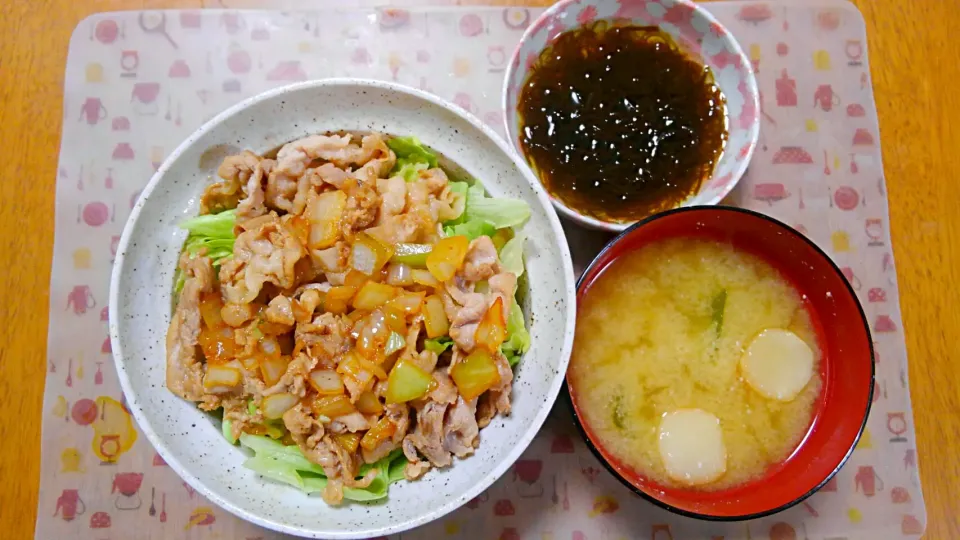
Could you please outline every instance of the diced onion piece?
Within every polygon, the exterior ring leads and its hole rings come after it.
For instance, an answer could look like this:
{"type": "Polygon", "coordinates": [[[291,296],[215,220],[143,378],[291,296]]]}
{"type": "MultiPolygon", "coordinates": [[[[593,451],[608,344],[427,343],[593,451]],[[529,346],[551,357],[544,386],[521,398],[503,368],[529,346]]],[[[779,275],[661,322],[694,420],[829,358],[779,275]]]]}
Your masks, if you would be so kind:
{"type": "Polygon", "coordinates": [[[402,263],[392,263],[387,266],[387,273],[386,282],[391,285],[403,287],[413,285],[412,270],[410,266],[402,263]]]}
{"type": "Polygon", "coordinates": [[[405,348],[405,338],[400,334],[394,331],[389,336],[384,353],[387,357],[405,348]]]}
{"type": "Polygon", "coordinates": [[[312,408],[316,415],[332,418],[353,413],[356,409],[345,394],[333,396],[321,396],[316,398],[311,405],[312,408]]]}
{"type": "Polygon", "coordinates": [[[207,368],[203,381],[203,385],[205,390],[212,393],[223,393],[231,391],[241,383],[241,373],[238,369],[231,367],[219,365],[212,365],[207,368]]]}
{"type": "Polygon", "coordinates": [[[469,239],[465,236],[452,236],[440,240],[434,245],[432,250],[426,259],[426,265],[428,270],[438,281],[443,282],[450,280],[462,265],[469,246],[469,239]]]}
{"type": "Polygon", "coordinates": [[[349,269],[344,278],[344,285],[349,286],[354,286],[359,289],[372,279],[372,277],[365,274],[354,269],[349,269]]]}
{"type": "Polygon", "coordinates": [[[396,431],[396,425],[385,415],[371,428],[366,432],[360,442],[361,446],[368,451],[372,451],[382,442],[393,435],[396,431]]]}
{"type": "Polygon", "coordinates": [[[392,369],[388,378],[388,384],[385,397],[388,404],[405,402],[422,397],[427,394],[434,383],[431,375],[412,363],[401,359],[392,369]]]}
{"type": "Polygon", "coordinates": [[[700,409],[683,409],[664,414],[659,425],[659,450],[664,467],[671,478],[688,485],[701,485],[717,480],[726,472],[726,451],[719,419],[715,415],[700,409]]]}
{"type": "Polygon", "coordinates": [[[316,370],[310,373],[309,380],[312,387],[321,395],[335,395],[344,393],[344,385],[339,375],[333,370],[322,369],[324,370],[316,370]]]}
{"type": "Polygon", "coordinates": [[[208,328],[215,329],[222,327],[224,323],[222,319],[221,312],[223,305],[219,292],[210,292],[202,294],[199,304],[199,311],[204,323],[208,328]]]}
{"type": "Polygon", "coordinates": [[[311,225],[309,234],[308,245],[309,249],[324,249],[334,245],[340,236],[340,219],[346,207],[347,196],[343,191],[337,190],[327,192],[311,197],[306,208],[305,215],[311,225]]]}
{"type": "Polygon", "coordinates": [[[490,352],[483,349],[476,349],[450,370],[450,375],[464,400],[469,401],[498,384],[501,380],[497,366],[490,352]]]}
{"type": "Polygon", "coordinates": [[[442,301],[436,294],[425,298],[423,309],[424,324],[428,338],[434,338],[447,335],[449,328],[449,321],[447,318],[442,301]]]}
{"type": "Polygon", "coordinates": [[[347,452],[351,453],[356,452],[361,440],[361,435],[358,433],[345,433],[333,435],[335,442],[345,449],[347,452]]]}
{"type": "Polygon", "coordinates": [[[429,244],[421,244],[399,243],[394,246],[395,250],[391,260],[396,262],[419,268],[426,268],[426,259],[428,255],[432,250],[433,246],[429,244]]]}
{"type": "Polygon", "coordinates": [[[752,388],[765,397],[785,402],[793,400],[804,388],[813,376],[814,360],[814,353],[808,345],[794,333],[784,329],[766,329],[753,338],[746,348],[740,360],[740,367],[743,378],[752,388]]]}
{"type": "Polygon", "coordinates": [[[406,323],[406,314],[401,310],[393,306],[392,307],[389,302],[382,309],[383,314],[384,314],[387,327],[393,332],[398,333],[402,335],[406,335],[407,328],[406,323]]]}
{"type": "Polygon", "coordinates": [[[198,336],[198,343],[207,362],[211,364],[222,364],[234,359],[241,349],[240,347],[236,345],[233,328],[227,327],[221,327],[217,328],[203,327],[198,336]]]}
{"type": "Polygon", "coordinates": [[[365,359],[360,359],[359,361],[361,368],[371,373],[378,378],[382,380],[387,380],[388,376],[384,369],[377,364],[365,359]]]}
{"type": "Polygon", "coordinates": [[[283,376],[289,364],[290,358],[285,356],[275,356],[261,355],[258,359],[263,379],[265,383],[268,387],[276,384],[283,376]]]}
{"type": "Polygon", "coordinates": [[[371,389],[376,380],[371,372],[363,369],[360,362],[362,359],[357,351],[351,350],[345,354],[337,367],[337,372],[344,377],[350,377],[357,385],[365,390],[371,389]]]}
{"type": "Polygon", "coordinates": [[[420,313],[426,294],[425,292],[412,292],[402,291],[395,297],[386,304],[387,309],[394,308],[406,314],[415,314],[420,313]]]}
{"type": "Polygon", "coordinates": [[[442,284],[433,275],[430,271],[421,269],[413,269],[411,272],[411,277],[416,284],[432,288],[439,288],[442,284]]]}
{"type": "Polygon", "coordinates": [[[323,307],[324,311],[334,314],[342,314],[346,313],[349,306],[350,301],[357,292],[357,287],[347,286],[337,286],[331,288],[326,294],[323,307]]]}
{"type": "Polygon", "coordinates": [[[381,306],[393,298],[397,295],[397,289],[389,285],[368,281],[357,293],[352,302],[353,308],[371,311],[381,306]]]}
{"type": "Polygon", "coordinates": [[[350,259],[350,266],[360,272],[369,276],[371,276],[379,272],[387,262],[393,254],[393,248],[381,242],[368,234],[361,232],[357,236],[352,247],[350,259]]]}
{"type": "Polygon", "coordinates": [[[284,413],[293,407],[298,403],[299,399],[296,395],[288,393],[273,394],[264,398],[262,404],[261,409],[265,418],[270,419],[276,419],[281,418],[284,413]]]}
{"type": "Polygon", "coordinates": [[[355,324],[352,334],[356,333],[356,351],[365,358],[370,359],[382,360],[387,341],[389,337],[389,332],[383,314],[381,310],[375,310],[364,319],[355,324]]]}
{"type": "Polygon", "coordinates": [[[253,306],[250,304],[240,304],[226,303],[220,310],[220,315],[223,322],[232,327],[240,327],[254,316],[253,306]]]}
{"type": "Polygon", "coordinates": [[[375,394],[369,391],[360,394],[355,404],[358,411],[364,414],[373,414],[377,415],[383,412],[384,408],[375,394]]]}
{"type": "Polygon", "coordinates": [[[256,358],[252,356],[248,356],[240,359],[239,360],[244,369],[252,371],[256,370],[259,366],[258,362],[256,358]]]}
{"type": "Polygon", "coordinates": [[[492,353],[497,352],[505,339],[506,335],[506,316],[501,296],[498,295],[494,302],[484,315],[477,327],[475,334],[475,341],[477,345],[486,349],[492,353]]]}

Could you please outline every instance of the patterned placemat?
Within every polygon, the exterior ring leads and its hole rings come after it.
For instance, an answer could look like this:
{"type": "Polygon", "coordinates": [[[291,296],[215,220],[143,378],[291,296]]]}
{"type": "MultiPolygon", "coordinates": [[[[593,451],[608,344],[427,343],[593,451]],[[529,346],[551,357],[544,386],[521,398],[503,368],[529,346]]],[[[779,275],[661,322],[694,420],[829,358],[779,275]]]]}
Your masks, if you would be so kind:
{"type": "MultiPolygon", "coordinates": [[[[359,76],[398,81],[450,99],[501,131],[500,87],[506,62],[522,32],[540,10],[520,8],[450,8],[409,10],[239,11],[127,12],[95,15],[83,21],[73,33],[66,72],[63,132],[57,187],[56,237],[52,275],[47,379],[43,415],[42,470],[36,539],[272,539],[280,536],[242,521],[202,499],[165,466],[126,413],[110,356],[106,306],[110,266],[125,219],[139,192],[167,154],[205,120],[243,98],[291,81],[334,76],[359,76]]],[[[764,110],[760,149],[730,202],[775,216],[801,229],[834,257],[856,289],[870,320],[877,351],[877,393],[866,431],[854,455],[833,482],[798,507],[769,518],[738,524],[705,523],[677,517],[637,498],[608,474],[582,443],[562,402],[521,460],[487,492],[442,520],[396,537],[605,540],[639,538],[814,539],[919,537],[926,519],[917,472],[914,430],[906,377],[906,358],[891,245],[877,122],[868,66],[864,21],[854,7],[839,0],[823,0],[801,4],[715,3],[706,6],[737,36],[757,68],[764,110]]],[[[566,226],[579,270],[599,248],[606,236],[566,226]]]]}

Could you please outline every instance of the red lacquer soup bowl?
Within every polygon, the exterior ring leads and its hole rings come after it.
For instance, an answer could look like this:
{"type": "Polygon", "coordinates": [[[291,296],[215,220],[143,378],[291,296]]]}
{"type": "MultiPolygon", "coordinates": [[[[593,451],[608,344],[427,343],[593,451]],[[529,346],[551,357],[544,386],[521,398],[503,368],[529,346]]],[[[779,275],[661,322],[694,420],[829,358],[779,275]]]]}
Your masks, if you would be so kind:
{"type": "Polygon", "coordinates": [[[784,461],[768,468],[762,477],[744,484],[717,491],[677,488],[658,484],[619,462],[604,446],[579,412],[576,389],[568,375],[567,386],[576,422],[592,451],[616,477],[638,494],[661,507],[685,516],[711,520],[739,520],[756,518],[778,512],[797,504],[815,492],[830,480],[851,455],[862,433],[872,400],[874,381],[874,366],[872,342],[864,313],[852,289],[839,269],[823,251],[796,230],[767,216],[738,208],[702,206],[676,209],[653,216],[632,226],[609,243],[584,272],[579,281],[577,295],[579,305],[597,279],[618,257],[656,241],[679,237],[703,238],[725,242],[760,257],[775,267],[803,294],[816,331],[821,355],[819,376],[823,385],[808,431],[795,451],[784,461]]]}

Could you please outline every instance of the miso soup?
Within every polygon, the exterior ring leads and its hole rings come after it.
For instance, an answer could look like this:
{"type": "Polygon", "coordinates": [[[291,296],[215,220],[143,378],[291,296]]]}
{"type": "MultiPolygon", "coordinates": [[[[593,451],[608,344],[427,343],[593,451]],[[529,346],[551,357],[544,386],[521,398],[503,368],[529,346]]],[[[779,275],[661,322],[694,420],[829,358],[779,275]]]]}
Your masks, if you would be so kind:
{"type": "Polygon", "coordinates": [[[813,324],[802,296],[776,269],[762,259],[726,244],[702,239],[684,238],[660,241],[619,258],[594,283],[581,301],[569,378],[580,415],[599,445],[626,467],[662,485],[710,490],[726,489],[761,477],[767,468],[785,460],[801,442],[810,425],[821,387],[819,365],[821,360],[813,324]]]}

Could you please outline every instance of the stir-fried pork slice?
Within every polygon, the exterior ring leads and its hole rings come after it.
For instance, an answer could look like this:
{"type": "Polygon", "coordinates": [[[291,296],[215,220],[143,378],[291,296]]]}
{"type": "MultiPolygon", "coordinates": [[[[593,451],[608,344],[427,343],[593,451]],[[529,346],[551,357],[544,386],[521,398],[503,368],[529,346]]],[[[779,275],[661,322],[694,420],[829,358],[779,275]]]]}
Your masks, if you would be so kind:
{"type": "Polygon", "coordinates": [[[369,148],[372,158],[354,173],[357,179],[366,183],[375,183],[377,179],[385,177],[393,168],[396,163],[396,155],[390,150],[379,136],[375,135],[368,135],[363,138],[363,148],[369,148]]]}
{"type": "Polygon", "coordinates": [[[487,426],[496,415],[497,411],[493,397],[490,392],[486,392],[480,395],[477,402],[476,420],[479,428],[483,428],[487,426]]]}
{"type": "Polygon", "coordinates": [[[330,425],[330,431],[334,433],[356,432],[365,431],[371,428],[372,425],[368,418],[358,411],[355,411],[349,414],[336,417],[331,420],[330,425]]]}
{"type": "Polygon", "coordinates": [[[351,249],[349,243],[342,241],[338,241],[333,247],[320,250],[311,250],[311,257],[313,261],[325,274],[346,272],[351,249]]]}
{"type": "Polygon", "coordinates": [[[337,167],[345,169],[353,165],[363,165],[376,158],[382,158],[385,152],[389,152],[380,134],[373,133],[363,137],[360,146],[353,142],[351,135],[313,135],[285,144],[277,153],[278,169],[285,173],[295,177],[302,175],[312,160],[317,159],[330,162],[337,167]]]}
{"type": "Polygon", "coordinates": [[[235,240],[234,256],[222,264],[219,276],[225,301],[233,303],[249,303],[255,299],[265,283],[272,283],[283,289],[293,288],[296,284],[295,265],[306,253],[304,248],[291,229],[286,226],[286,215],[283,221],[274,213],[247,221],[239,226],[243,230],[235,240]]]}
{"type": "Polygon", "coordinates": [[[167,364],[166,377],[167,387],[178,396],[191,401],[201,401],[204,392],[202,383],[203,369],[197,348],[201,321],[199,308],[200,294],[214,291],[214,274],[210,259],[204,255],[193,258],[187,253],[182,253],[179,263],[180,268],[186,277],[176,309],[173,315],[166,337],[167,364]]]}
{"type": "Polygon", "coordinates": [[[280,393],[289,393],[301,398],[305,396],[308,385],[307,381],[310,372],[315,366],[317,361],[306,354],[300,352],[288,365],[286,370],[278,382],[262,391],[262,396],[268,396],[280,393]]]}
{"type": "Polygon", "coordinates": [[[449,182],[448,178],[442,168],[433,168],[424,171],[420,171],[418,175],[418,181],[424,185],[431,194],[437,194],[441,193],[443,189],[447,187],[449,182]]]}
{"type": "Polygon", "coordinates": [[[409,410],[406,404],[401,403],[399,404],[390,404],[386,406],[386,417],[396,426],[396,430],[390,439],[385,440],[372,450],[368,451],[367,449],[361,447],[361,455],[365,463],[372,464],[387,456],[392,451],[399,448],[409,428],[409,410]]]}
{"type": "Polygon", "coordinates": [[[350,344],[347,334],[348,326],[338,317],[329,313],[322,313],[315,316],[311,322],[297,324],[294,335],[296,344],[301,345],[315,358],[323,360],[332,360],[337,356],[343,353],[350,344]]]}
{"type": "Polygon", "coordinates": [[[511,410],[511,405],[510,401],[513,376],[513,372],[505,356],[498,351],[494,356],[494,361],[497,367],[501,379],[500,384],[488,391],[496,409],[499,414],[508,415],[511,410]]]}
{"type": "Polygon", "coordinates": [[[404,471],[405,480],[412,481],[418,479],[431,468],[430,462],[421,459],[412,440],[408,437],[403,440],[402,445],[403,452],[408,461],[404,471]]]}
{"type": "Polygon", "coordinates": [[[246,427],[259,422],[258,414],[251,415],[248,410],[246,398],[234,398],[223,401],[223,420],[231,422],[232,434],[236,439],[243,432],[246,427]]]}
{"type": "MultiPolygon", "coordinates": [[[[226,157],[218,169],[218,174],[224,181],[221,188],[213,186],[207,189],[211,191],[210,197],[219,197],[220,209],[237,208],[237,222],[241,223],[245,221],[265,214],[263,181],[275,164],[274,160],[264,159],[249,151],[245,151],[240,154],[226,157]],[[238,202],[232,202],[235,196],[238,202]]],[[[213,212],[214,198],[205,202],[201,200],[202,212],[204,207],[213,212]]]]}
{"type": "Polygon", "coordinates": [[[511,272],[501,272],[491,277],[488,282],[491,294],[487,304],[492,305],[498,295],[502,300],[502,304],[507,311],[512,304],[516,293],[517,283],[517,276],[511,272]]]}
{"type": "Polygon", "coordinates": [[[401,214],[406,204],[406,183],[404,179],[398,175],[392,178],[376,180],[376,188],[381,197],[381,201],[380,212],[378,222],[382,222],[387,217],[401,214]]]}
{"type": "Polygon", "coordinates": [[[466,352],[472,351],[475,345],[475,334],[478,326],[488,306],[484,295],[477,293],[470,293],[464,296],[465,302],[455,313],[450,322],[449,335],[456,345],[466,352]]]}
{"type": "Polygon", "coordinates": [[[447,404],[442,404],[427,400],[417,411],[417,419],[415,431],[406,436],[405,441],[409,440],[419,453],[426,457],[434,467],[445,467],[450,465],[452,461],[451,454],[444,448],[442,443],[444,414],[447,408],[447,404]]]}
{"type": "Polygon", "coordinates": [[[499,271],[499,260],[496,248],[489,236],[481,236],[470,242],[465,259],[463,271],[463,275],[466,280],[472,282],[476,282],[489,279],[499,271]]]}
{"type": "Polygon", "coordinates": [[[200,215],[209,214],[215,214],[227,210],[236,208],[242,195],[240,182],[237,179],[233,178],[212,184],[206,187],[201,197],[200,215]]]}
{"type": "Polygon", "coordinates": [[[302,403],[297,403],[294,407],[285,412],[282,417],[284,425],[292,435],[297,435],[304,436],[313,434],[317,430],[323,431],[323,426],[313,416],[310,410],[302,403]]]}
{"type": "Polygon", "coordinates": [[[457,389],[452,380],[444,369],[435,369],[432,374],[433,378],[436,382],[436,387],[427,396],[428,399],[442,404],[453,404],[458,398],[457,389]]]}
{"type": "Polygon", "coordinates": [[[310,180],[312,185],[320,187],[316,180],[331,185],[338,189],[342,189],[348,180],[355,180],[356,178],[352,171],[342,169],[331,163],[324,163],[324,164],[308,171],[312,176],[310,180]]]}
{"type": "Polygon", "coordinates": [[[406,214],[394,215],[388,216],[380,220],[379,224],[373,227],[368,228],[365,232],[371,236],[384,243],[390,245],[398,243],[410,243],[417,242],[421,235],[421,231],[430,227],[424,227],[424,220],[415,214],[407,213],[406,214]]]}
{"type": "Polygon", "coordinates": [[[469,403],[464,401],[462,397],[458,396],[455,405],[448,407],[443,428],[444,436],[443,440],[444,448],[458,457],[465,457],[473,453],[479,442],[478,434],[479,430],[475,415],[475,401],[469,403]]]}
{"type": "Polygon", "coordinates": [[[294,214],[302,214],[305,208],[308,196],[311,191],[311,178],[309,174],[304,174],[297,178],[277,170],[273,170],[268,176],[265,194],[266,207],[294,214]]]}
{"type": "Polygon", "coordinates": [[[345,190],[347,194],[347,201],[346,208],[341,219],[341,230],[344,238],[351,241],[356,233],[368,227],[375,221],[380,204],[380,196],[371,182],[349,186],[345,190]]]}
{"type": "Polygon", "coordinates": [[[291,326],[296,322],[294,317],[292,304],[290,299],[282,295],[278,295],[270,301],[264,313],[266,320],[270,322],[282,325],[291,326]]]}

